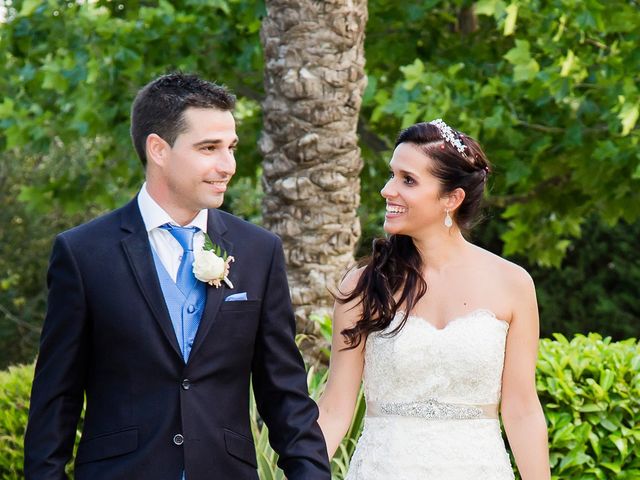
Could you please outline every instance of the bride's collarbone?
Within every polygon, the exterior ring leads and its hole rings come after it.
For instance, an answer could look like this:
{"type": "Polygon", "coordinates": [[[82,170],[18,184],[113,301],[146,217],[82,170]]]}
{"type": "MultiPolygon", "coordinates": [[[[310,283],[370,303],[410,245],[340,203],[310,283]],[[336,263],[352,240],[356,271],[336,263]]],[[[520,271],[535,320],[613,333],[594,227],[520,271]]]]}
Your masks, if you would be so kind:
{"type": "MultiPolygon", "coordinates": [[[[447,329],[450,325],[473,319],[481,318],[493,320],[509,325],[508,321],[501,318],[492,310],[488,308],[479,307],[460,314],[448,316],[445,320],[439,320],[435,317],[424,314],[415,313],[415,311],[407,316],[409,318],[426,324],[435,330],[442,331],[447,329]]],[[[399,314],[404,315],[405,311],[400,311],[399,314]]]]}

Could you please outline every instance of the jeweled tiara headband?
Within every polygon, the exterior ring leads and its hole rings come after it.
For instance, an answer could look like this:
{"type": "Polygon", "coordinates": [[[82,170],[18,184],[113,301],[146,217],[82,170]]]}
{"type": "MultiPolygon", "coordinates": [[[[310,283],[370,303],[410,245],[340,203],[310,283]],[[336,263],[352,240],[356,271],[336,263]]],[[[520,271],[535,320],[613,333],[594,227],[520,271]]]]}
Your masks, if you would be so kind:
{"type": "Polygon", "coordinates": [[[457,151],[466,156],[465,151],[466,147],[460,139],[456,135],[453,129],[449,126],[440,118],[429,122],[428,123],[437,127],[440,133],[444,140],[448,142],[457,149],[457,151]]]}

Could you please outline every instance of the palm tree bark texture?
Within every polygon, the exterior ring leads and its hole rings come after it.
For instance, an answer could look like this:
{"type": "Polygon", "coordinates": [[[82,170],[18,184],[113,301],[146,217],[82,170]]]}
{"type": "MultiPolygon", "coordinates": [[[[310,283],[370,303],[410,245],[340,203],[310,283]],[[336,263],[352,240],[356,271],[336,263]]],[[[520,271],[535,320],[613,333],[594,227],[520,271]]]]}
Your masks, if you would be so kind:
{"type": "Polygon", "coordinates": [[[267,15],[262,24],[261,37],[265,59],[264,79],[266,95],[263,105],[263,130],[259,145],[263,158],[263,217],[265,226],[283,239],[298,332],[309,333],[316,331],[308,315],[315,311],[328,309],[333,302],[329,289],[335,289],[345,271],[354,261],[353,254],[360,235],[360,225],[357,212],[360,200],[360,174],[362,163],[356,131],[359,111],[366,83],[364,49],[364,41],[367,12],[367,0],[266,0],[267,15]]]}

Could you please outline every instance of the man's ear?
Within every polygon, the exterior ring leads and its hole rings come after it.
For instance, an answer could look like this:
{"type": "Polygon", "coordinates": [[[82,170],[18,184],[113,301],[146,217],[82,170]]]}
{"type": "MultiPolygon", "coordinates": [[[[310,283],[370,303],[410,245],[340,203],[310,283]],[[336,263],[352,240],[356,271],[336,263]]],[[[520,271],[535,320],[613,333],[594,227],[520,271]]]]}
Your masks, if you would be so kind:
{"type": "Polygon", "coordinates": [[[454,212],[461,205],[464,200],[465,196],[465,191],[461,188],[456,188],[451,192],[444,197],[444,206],[447,211],[454,212]]]}
{"type": "Polygon", "coordinates": [[[164,164],[168,151],[170,148],[169,144],[157,134],[153,133],[147,136],[146,143],[146,149],[147,163],[161,166],[164,164]]]}

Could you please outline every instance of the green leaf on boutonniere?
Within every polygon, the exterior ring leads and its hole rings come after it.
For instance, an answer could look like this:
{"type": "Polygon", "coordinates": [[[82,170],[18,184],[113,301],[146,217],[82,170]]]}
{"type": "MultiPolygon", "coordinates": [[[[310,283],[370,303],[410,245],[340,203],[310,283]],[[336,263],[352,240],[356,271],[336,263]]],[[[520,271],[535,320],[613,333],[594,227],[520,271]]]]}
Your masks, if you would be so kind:
{"type": "Polygon", "coordinates": [[[204,245],[204,249],[207,250],[214,250],[214,245],[211,239],[207,233],[205,232],[204,231],[205,240],[204,245]]]}
{"type": "Polygon", "coordinates": [[[209,235],[205,232],[203,232],[205,236],[205,241],[203,246],[204,250],[213,251],[216,256],[221,257],[225,262],[228,256],[227,252],[222,249],[219,245],[213,243],[209,235]]]}

